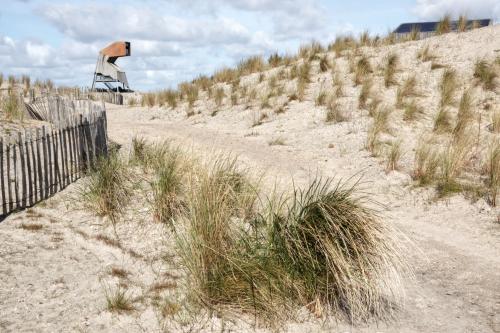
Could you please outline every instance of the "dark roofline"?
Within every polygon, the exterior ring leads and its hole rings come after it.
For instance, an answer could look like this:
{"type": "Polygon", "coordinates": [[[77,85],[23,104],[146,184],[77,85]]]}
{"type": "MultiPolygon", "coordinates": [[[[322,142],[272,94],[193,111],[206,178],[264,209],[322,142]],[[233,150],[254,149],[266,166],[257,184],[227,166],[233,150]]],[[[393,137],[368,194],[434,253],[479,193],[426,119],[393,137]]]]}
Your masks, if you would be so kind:
{"type": "MultiPolygon", "coordinates": [[[[436,31],[436,27],[439,21],[434,22],[422,22],[404,23],[398,26],[394,31],[394,33],[409,33],[415,27],[421,32],[432,32],[436,31]]],[[[477,19],[475,20],[468,20],[467,23],[468,26],[472,25],[474,22],[478,22],[480,27],[490,26],[494,21],[491,19],[477,19]]],[[[451,23],[451,30],[457,30],[458,20],[449,22],[451,23]]]]}

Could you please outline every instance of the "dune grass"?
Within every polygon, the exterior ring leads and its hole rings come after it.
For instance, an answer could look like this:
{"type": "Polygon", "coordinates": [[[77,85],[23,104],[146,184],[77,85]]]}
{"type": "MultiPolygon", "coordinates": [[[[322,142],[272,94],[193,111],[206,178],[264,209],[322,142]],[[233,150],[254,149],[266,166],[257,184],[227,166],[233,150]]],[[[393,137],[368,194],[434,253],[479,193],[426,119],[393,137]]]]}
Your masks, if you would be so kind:
{"type": "Polygon", "coordinates": [[[435,55],[431,53],[429,45],[425,45],[417,54],[417,58],[424,62],[432,61],[437,58],[436,57],[435,55]]]}
{"type": "Polygon", "coordinates": [[[372,72],[372,67],[369,60],[366,56],[362,56],[356,63],[355,70],[355,75],[354,79],[355,85],[358,85],[362,83],[372,72]]]}
{"type": "Polygon", "coordinates": [[[417,82],[416,77],[415,75],[411,75],[406,79],[401,87],[398,87],[396,95],[396,107],[401,109],[404,105],[404,101],[409,97],[414,97],[418,96],[418,94],[416,90],[417,82]]]}
{"type": "Polygon", "coordinates": [[[414,99],[404,105],[404,109],[403,120],[408,122],[416,120],[420,117],[425,113],[423,109],[418,103],[415,99],[414,99]]]}
{"type": "Polygon", "coordinates": [[[87,182],[81,190],[81,196],[85,205],[99,216],[108,216],[113,223],[117,222],[120,216],[124,214],[126,206],[131,196],[131,188],[129,182],[129,173],[126,167],[126,163],[119,157],[117,153],[113,153],[106,157],[100,157],[97,161],[95,167],[91,168],[88,173],[87,182]]]}
{"type": "Polygon", "coordinates": [[[402,153],[402,147],[401,149],[402,141],[400,140],[396,140],[398,141],[391,142],[389,146],[389,150],[387,156],[386,166],[386,170],[389,171],[398,170],[399,168],[399,160],[401,159],[402,153]]]}
{"type": "Polygon", "coordinates": [[[0,95],[0,111],[4,114],[6,121],[24,121],[24,108],[23,103],[20,97],[15,95],[13,92],[9,92],[6,96],[2,97],[0,95]]]}
{"type": "Polygon", "coordinates": [[[466,90],[462,95],[459,105],[456,124],[453,130],[454,137],[460,137],[466,130],[468,125],[474,120],[475,114],[473,110],[473,104],[471,92],[470,90],[466,90]]]}
{"type": "Polygon", "coordinates": [[[486,158],[485,168],[487,175],[487,183],[489,190],[489,199],[490,203],[493,207],[497,206],[498,199],[500,191],[500,140],[497,138],[492,140],[486,158]]]}
{"type": "Polygon", "coordinates": [[[181,151],[177,148],[172,147],[170,143],[164,142],[153,147],[149,152],[155,155],[157,161],[154,166],[155,172],[153,178],[150,182],[151,194],[149,201],[153,214],[153,220],[170,225],[172,228],[174,218],[179,216],[183,212],[184,206],[183,198],[185,191],[185,173],[183,157],[181,151]]]}
{"type": "Polygon", "coordinates": [[[396,85],[397,83],[395,76],[396,72],[398,71],[399,61],[399,57],[396,53],[392,53],[387,56],[385,60],[384,75],[384,84],[387,88],[393,85],[396,85]]]}
{"type": "Polygon", "coordinates": [[[436,26],[436,34],[439,35],[445,34],[451,32],[451,19],[450,15],[446,14],[448,15],[443,16],[436,26]]]}
{"type": "Polygon", "coordinates": [[[237,169],[232,159],[223,158],[213,162],[195,178],[188,203],[188,214],[186,218],[185,234],[176,234],[183,262],[187,270],[191,289],[202,303],[219,310],[229,306],[245,313],[253,314],[269,325],[278,325],[281,320],[292,318],[299,307],[304,306],[328,310],[320,311],[322,316],[331,311],[339,316],[343,315],[354,322],[374,317],[390,316],[401,290],[397,282],[404,266],[400,250],[393,241],[388,225],[383,224],[375,211],[365,207],[365,202],[356,193],[356,188],[342,185],[331,180],[316,179],[304,190],[294,189],[292,195],[277,195],[261,201],[260,209],[256,210],[256,190],[246,175],[237,169]]]}
{"type": "Polygon", "coordinates": [[[485,60],[480,60],[475,63],[474,72],[473,76],[475,77],[480,84],[482,84],[485,89],[493,91],[497,88],[497,82],[498,74],[496,70],[494,65],[489,63],[485,60]]]}
{"type": "Polygon", "coordinates": [[[453,106],[455,102],[454,96],[456,91],[458,87],[458,83],[456,71],[452,69],[446,69],[443,73],[439,84],[440,96],[441,96],[440,101],[440,107],[442,108],[446,106],[453,106]]]}
{"type": "Polygon", "coordinates": [[[371,91],[373,86],[373,81],[369,79],[363,81],[359,96],[358,97],[358,107],[361,109],[366,109],[367,105],[367,102],[371,95],[371,91]]]}
{"type": "Polygon", "coordinates": [[[373,156],[378,156],[380,152],[380,135],[384,132],[391,132],[389,125],[389,117],[393,110],[385,105],[381,107],[377,108],[373,116],[373,123],[369,128],[367,133],[367,137],[365,143],[365,148],[372,153],[373,156]]]}
{"type": "Polygon", "coordinates": [[[448,145],[440,158],[440,175],[438,181],[437,189],[439,197],[443,197],[453,193],[462,192],[462,187],[457,180],[461,173],[471,153],[471,149],[473,142],[473,136],[471,131],[463,132],[459,137],[455,137],[448,145]]]}
{"type": "Polygon", "coordinates": [[[496,108],[491,114],[491,125],[490,125],[492,133],[500,133],[500,108],[496,108]]]}
{"type": "Polygon", "coordinates": [[[424,186],[430,184],[435,180],[439,165],[439,154],[431,144],[426,140],[420,140],[415,152],[415,165],[412,176],[414,180],[416,180],[420,186],[424,186]]]}
{"type": "Polygon", "coordinates": [[[118,287],[113,290],[108,289],[105,291],[106,303],[108,311],[113,312],[129,312],[135,309],[132,300],[128,294],[126,289],[118,287]]]}
{"type": "Polygon", "coordinates": [[[460,32],[464,32],[466,31],[468,27],[467,26],[467,17],[464,15],[460,15],[458,21],[457,26],[457,30],[460,32]]]}
{"type": "Polygon", "coordinates": [[[326,123],[331,123],[331,122],[335,123],[347,121],[349,118],[344,112],[342,109],[341,105],[335,96],[331,96],[328,100],[327,105],[327,110],[325,120],[326,123]]]}

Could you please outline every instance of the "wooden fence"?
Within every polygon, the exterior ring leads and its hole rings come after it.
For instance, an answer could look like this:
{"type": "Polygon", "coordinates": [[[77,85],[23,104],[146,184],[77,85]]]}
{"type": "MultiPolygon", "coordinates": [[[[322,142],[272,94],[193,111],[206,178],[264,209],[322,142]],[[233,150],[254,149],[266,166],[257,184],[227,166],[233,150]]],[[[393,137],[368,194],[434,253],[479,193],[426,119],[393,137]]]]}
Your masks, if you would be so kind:
{"type": "Polygon", "coordinates": [[[95,112],[77,116],[73,125],[64,127],[56,127],[49,129],[45,127],[27,130],[23,133],[18,132],[17,137],[0,138],[0,221],[13,212],[33,205],[53,195],[83,175],[88,168],[94,166],[98,157],[107,155],[108,151],[107,142],[107,123],[105,109],[95,112]]]}

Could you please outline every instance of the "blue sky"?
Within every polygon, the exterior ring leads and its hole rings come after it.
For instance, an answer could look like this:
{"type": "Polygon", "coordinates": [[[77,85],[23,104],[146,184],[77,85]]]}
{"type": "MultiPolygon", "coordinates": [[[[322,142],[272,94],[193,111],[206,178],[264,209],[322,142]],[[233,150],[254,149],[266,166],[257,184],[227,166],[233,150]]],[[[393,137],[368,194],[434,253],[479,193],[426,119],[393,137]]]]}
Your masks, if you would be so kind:
{"type": "Polygon", "coordinates": [[[122,0],[95,1],[28,0],[0,0],[0,72],[7,74],[30,74],[33,78],[52,79],[56,84],[86,86],[90,85],[98,51],[114,40],[129,40],[132,44],[132,57],[119,59],[118,63],[127,73],[132,88],[143,90],[154,90],[174,86],[181,81],[193,78],[199,74],[210,74],[217,68],[234,65],[242,58],[250,55],[259,54],[266,56],[275,51],[282,53],[294,53],[300,45],[314,39],[327,43],[340,34],[352,33],[356,35],[367,28],[372,34],[384,34],[403,22],[437,19],[445,13],[456,15],[464,13],[473,18],[490,17],[497,19],[500,15],[500,0],[399,0],[355,1],[299,0],[122,0]]]}

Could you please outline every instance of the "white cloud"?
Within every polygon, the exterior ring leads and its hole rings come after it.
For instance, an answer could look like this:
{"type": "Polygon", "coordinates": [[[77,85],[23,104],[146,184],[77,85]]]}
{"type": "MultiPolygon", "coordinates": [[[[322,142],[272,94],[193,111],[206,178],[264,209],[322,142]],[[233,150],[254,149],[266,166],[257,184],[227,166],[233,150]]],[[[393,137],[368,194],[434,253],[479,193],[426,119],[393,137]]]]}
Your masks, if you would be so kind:
{"type": "Polygon", "coordinates": [[[496,19],[500,18],[500,2],[497,0],[417,0],[414,9],[415,14],[424,19],[438,19],[444,15],[449,14],[456,18],[457,17],[462,14],[466,14],[468,17],[477,19],[482,18],[491,18],[496,19]]]}
{"type": "Polygon", "coordinates": [[[107,4],[92,3],[87,5],[53,4],[42,5],[38,10],[40,14],[63,34],[79,41],[86,42],[121,39],[136,39],[153,41],[189,42],[202,44],[225,43],[246,43],[250,37],[250,33],[244,26],[229,18],[203,19],[188,19],[175,16],[165,15],[146,7],[134,7],[126,5],[114,6],[107,4]]]}

